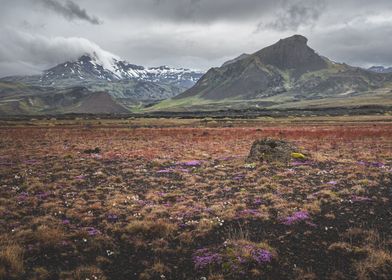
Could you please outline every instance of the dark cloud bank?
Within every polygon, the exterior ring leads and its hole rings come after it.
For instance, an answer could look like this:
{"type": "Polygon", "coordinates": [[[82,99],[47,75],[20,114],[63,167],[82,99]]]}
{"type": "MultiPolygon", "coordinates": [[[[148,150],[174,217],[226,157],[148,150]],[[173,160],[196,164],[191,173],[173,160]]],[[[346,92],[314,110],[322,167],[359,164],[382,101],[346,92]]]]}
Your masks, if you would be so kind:
{"type": "Polygon", "coordinates": [[[44,6],[45,6],[49,9],[54,11],[59,14],[70,20],[78,19],[81,20],[85,20],[91,23],[92,24],[101,24],[102,22],[98,17],[94,16],[90,16],[85,9],[83,9],[74,2],[70,0],[65,1],[64,3],[54,0],[40,0],[44,6]]]}
{"type": "Polygon", "coordinates": [[[107,57],[113,53],[133,63],[149,66],[162,64],[203,69],[219,65],[226,60],[245,52],[250,53],[295,33],[304,34],[309,40],[309,44],[321,54],[337,61],[365,67],[372,65],[392,65],[392,53],[389,48],[392,43],[392,0],[376,0],[372,1],[358,0],[279,0],[272,1],[260,0],[118,0],[107,1],[87,0],[73,1],[69,0],[3,0],[0,12],[0,76],[19,74],[35,73],[61,62],[73,59],[87,52],[95,51],[107,57]]]}

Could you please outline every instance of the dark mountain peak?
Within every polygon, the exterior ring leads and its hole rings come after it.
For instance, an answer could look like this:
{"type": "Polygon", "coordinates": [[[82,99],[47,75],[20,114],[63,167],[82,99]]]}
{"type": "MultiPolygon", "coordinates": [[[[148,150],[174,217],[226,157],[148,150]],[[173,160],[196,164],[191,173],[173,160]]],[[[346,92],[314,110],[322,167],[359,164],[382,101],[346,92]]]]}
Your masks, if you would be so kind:
{"type": "Polygon", "coordinates": [[[308,39],[301,35],[296,35],[280,40],[276,43],[257,52],[254,55],[258,57],[264,64],[268,64],[276,67],[282,70],[293,70],[293,76],[298,78],[300,76],[304,73],[310,71],[316,71],[327,67],[326,61],[307,45],[308,39]]]}
{"type": "Polygon", "coordinates": [[[263,100],[267,102],[278,103],[287,98],[294,101],[320,98],[350,94],[354,92],[365,92],[371,89],[383,87],[385,82],[390,80],[392,76],[373,73],[343,64],[339,64],[319,55],[307,45],[308,40],[304,36],[295,35],[288,38],[280,40],[274,44],[263,49],[249,56],[240,56],[227,63],[222,67],[210,69],[192,88],[175,97],[175,99],[190,98],[195,96],[228,104],[230,99],[234,102],[241,100],[263,100]]]}
{"type": "Polygon", "coordinates": [[[80,56],[78,60],[80,62],[88,62],[92,61],[92,57],[88,54],[83,54],[85,55],[80,56]]]}
{"type": "Polygon", "coordinates": [[[119,60],[121,61],[117,61],[116,64],[118,69],[123,69],[125,71],[129,71],[130,69],[137,70],[144,70],[146,69],[142,66],[137,65],[133,64],[131,64],[128,62],[124,60],[119,60]]]}
{"type": "Polygon", "coordinates": [[[277,44],[285,44],[294,45],[292,44],[299,45],[307,45],[308,40],[306,37],[297,34],[290,37],[284,39],[280,39],[277,44]]]}

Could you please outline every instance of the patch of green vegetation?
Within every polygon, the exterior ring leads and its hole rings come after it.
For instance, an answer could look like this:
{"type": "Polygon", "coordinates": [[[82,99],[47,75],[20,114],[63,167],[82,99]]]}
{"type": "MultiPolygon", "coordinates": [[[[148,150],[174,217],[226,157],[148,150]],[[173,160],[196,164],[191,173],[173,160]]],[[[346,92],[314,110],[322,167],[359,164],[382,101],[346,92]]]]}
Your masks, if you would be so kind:
{"type": "Polygon", "coordinates": [[[203,99],[197,96],[193,97],[188,97],[180,99],[168,99],[161,102],[149,108],[147,108],[143,111],[151,111],[164,109],[168,109],[180,107],[187,107],[195,105],[198,105],[210,103],[210,101],[208,100],[203,99]]]}
{"type": "Polygon", "coordinates": [[[305,73],[300,77],[299,81],[305,81],[311,78],[319,78],[323,80],[326,80],[327,78],[340,72],[344,72],[350,69],[347,65],[339,63],[336,63],[329,60],[326,60],[327,64],[327,68],[316,71],[305,73]]]}
{"type": "MultiPolygon", "coordinates": [[[[193,110],[207,111],[211,111],[223,109],[233,109],[256,108],[260,107],[259,103],[271,102],[264,99],[257,99],[249,100],[229,98],[224,99],[220,100],[213,100],[203,99],[199,97],[189,97],[181,99],[173,99],[165,100],[155,105],[150,108],[146,108],[143,110],[144,112],[164,110],[178,110],[185,111],[190,108],[193,110]]],[[[264,105],[261,107],[265,107],[264,105]]]]}
{"type": "Polygon", "coordinates": [[[370,91],[359,96],[340,96],[332,98],[327,98],[311,100],[291,101],[282,102],[282,103],[270,106],[270,109],[285,109],[294,108],[298,109],[301,108],[305,109],[314,108],[331,108],[335,107],[356,106],[375,105],[384,106],[388,106],[392,105],[392,101],[390,93],[388,94],[378,91],[370,91]]]}
{"type": "Polygon", "coordinates": [[[26,88],[27,86],[25,84],[19,83],[4,82],[0,82],[0,89],[11,89],[26,88]]]}
{"type": "Polygon", "coordinates": [[[282,77],[284,82],[284,87],[286,90],[290,90],[293,86],[293,82],[291,78],[291,71],[289,70],[284,71],[279,69],[277,69],[282,77]]]}

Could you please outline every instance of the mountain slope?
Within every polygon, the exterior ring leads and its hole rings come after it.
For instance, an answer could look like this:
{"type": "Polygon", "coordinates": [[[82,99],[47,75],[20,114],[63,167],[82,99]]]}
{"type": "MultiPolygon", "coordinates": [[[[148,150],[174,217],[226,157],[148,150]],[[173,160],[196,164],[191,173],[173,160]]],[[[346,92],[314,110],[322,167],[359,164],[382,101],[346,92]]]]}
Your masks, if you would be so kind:
{"type": "Polygon", "coordinates": [[[82,99],[79,105],[73,108],[70,112],[74,113],[95,114],[118,114],[129,113],[129,111],[122,106],[115,102],[115,101],[108,93],[104,92],[96,92],[89,95],[82,99]]]}
{"type": "Polygon", "coordinates": [[[133,80],[158,83],[168,84],[180,87],[188,88],[195,84],[204,73],[199,71],[181,68],[178,69],[165,66],[146,68],[142,66],[131,64],[126,61],[117,59],[116,57],[102,59],[95,54],[91,55],[85,54],[75,61],[70,61],[59,64],[47,70],[43,71],[42,75],[26,76],[14,76],[2,78],[0,80],[14,82],[18,81],[32,85],[45,86],[51,86],[55,85],[59,86],[73,84],[82,84],[90,81],[99,82],[112,82],[126,80],[133,80]]]}
{"type": "MultiPolygon", "coordinates": [[[[43,71],[42,75],[24,76],[11,76],[0,79],[0,83],[9,83],[22,85],[32,93],[35,89],[38,94],[47,87],[52,93],[62,92],[65,90],[76,87],[82,87],[94,92],[107,92],[118,102],[127,107],[131,108],[173,97],[181,93],[195,84],[203,74],[202,72],[181,68],[178,69],[165,66],[147,68],[129,63],[114,56],[99,57],[96,53],[83,55],[79,59],[59,64],[47,70],[43,71]]],[[[6,91],[9,95],[12,91],[0,85],[0,91],[6,91]]]]}
{"type": "Polygon", "coordinates": [[[247,58],[251,55],[245,53],[241,54],[241,55],[222,64],[222,68],[223,67],[236,62],[247,58]]]}
{"type": "Polygon", "coordinates": [[[7,82],[0,82],[0,115],[33,115],[54,114],[75,113],[98,114],[115,114],[130,113],[127,109],[106,92],[93,92],[84,87],[76,87],[61,89],[46,87],[29,86],[24,84],[7,82]]]}
{"type": "Polygon", "coordinates": [[[222,67],[210,69],[193,87],[169,101],[165,101],[157,107],[161,110],[173,108],[179,109],[189,106],[185,110],[190,110],[197,104],[204,106],[210,103],[217,109],[221,105],[227,108],[233,108],[233,104],[242,108],[253,106],[259,107],[276,106],[284,103],[327,98],[345,98],[385,87],[389,87],[392,81],[392,75],[376,73],[344,64],[335,63],[326,58],[319,55],[307,45],[307,39],[300,35],[294,35],[250,55],[225,63],[222,67]]]}

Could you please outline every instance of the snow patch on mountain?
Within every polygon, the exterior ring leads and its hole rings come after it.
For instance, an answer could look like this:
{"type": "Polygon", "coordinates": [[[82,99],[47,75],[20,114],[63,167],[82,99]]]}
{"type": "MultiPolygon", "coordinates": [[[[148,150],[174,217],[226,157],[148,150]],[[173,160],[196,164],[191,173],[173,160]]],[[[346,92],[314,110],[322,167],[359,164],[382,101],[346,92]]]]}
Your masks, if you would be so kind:
{"type": "Polygon", "coordinates": [[[368,69],[368,70],[373,72],[380,73],[392,73],[392,67],[387,67],[389,68],[382,66],[373,66],[369,68],[368,69]]]}
{"type": "Polygon", "coordinates": [[[44,72],[41,78],[42,81],[53,82],[58,79],[99,80],[115,81],[118,80],[128,80],[133,79],[154,82],[162,82],[184,87],[192,87],[200,78],[205,72],[195,70],[180,68],[172,68],[168,66],[163,66],[146,68],[138,65],[132,64],[118,57],[104,51],[99,53],[86,54],[73,61],[69,61],[58,65],[44,72]]]}

